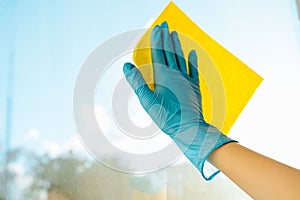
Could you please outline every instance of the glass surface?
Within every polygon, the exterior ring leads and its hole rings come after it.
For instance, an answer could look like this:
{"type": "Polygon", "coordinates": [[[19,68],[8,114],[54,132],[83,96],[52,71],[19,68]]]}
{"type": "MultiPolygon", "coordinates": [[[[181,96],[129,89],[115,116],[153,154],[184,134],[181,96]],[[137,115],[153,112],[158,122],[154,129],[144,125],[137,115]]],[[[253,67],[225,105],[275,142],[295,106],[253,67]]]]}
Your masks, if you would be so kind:
{"type": "MultiPolygon", "coordinates": [[[[0,160],[0,199],[12,200],[19,199],[75,199],[134,199],[142,200],[151,199],[171,200],[198,199],[252,199],[223,175],[218,175],[212,182],[205,182],[197,171],[186,159],[182,158],[171,166],[151,174],[137,175],[120,172],[105,166],[95,160],[85,149],[78,136],[73,117],[73,95],[75,80],[84,61],[96,47],[114,35],[135,29],[147,27],[167,5],[167,0],[154,1],[33,1],[1,0],[0,5],[0,160]]],[[[228,135],[254,150],[300,169],[300,162],[296,153],[300,151],[297,136],[300,103],[300,77],[300,27],[297,14],[296,1],[240,1],[228,0],[206,1],[193,0],[188,2],[179,0],[174,2],[205,31],[226,48],[266,79],[245,109],[228,135]],[[282,133],[290,140],[282,143],[282,133]],[[277,108],[283,104],[283,108],[277,108]]],[[[143,127],[152,122],[142,111],[137,99],[132,97],[129,108],[132,120],[143,127]]],[[[160,135],[164,141],[158,146],[144,148],[143,144],[128,147],[129,143],[125,140],[115,143],[119,148],[134,152],[146,153],[170,143],[168,139],[160,135]]],[[[97,107],[99,120],[103,120],[106,116],[101,107],[97,107]]],[[[108,118],[105,125],[114,126],[108,118]]],[[[95,96],[95,101],[99,100],[98,92],[95,96]]],[[[112,142],[116,139],[111,135],[112,142]]]]}

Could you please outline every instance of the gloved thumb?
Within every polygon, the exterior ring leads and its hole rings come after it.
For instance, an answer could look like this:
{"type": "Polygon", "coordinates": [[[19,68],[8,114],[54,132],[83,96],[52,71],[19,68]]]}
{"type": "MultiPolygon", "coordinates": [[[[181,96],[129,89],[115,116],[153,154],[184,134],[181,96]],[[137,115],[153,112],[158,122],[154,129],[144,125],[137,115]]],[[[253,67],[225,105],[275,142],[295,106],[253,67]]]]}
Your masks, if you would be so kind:
{"type": "Polygon", "coordinates": [[[142,75],[139,70],[133,64],[129,63],[125,63],[123,67],[123,71],[128,82],[131,86],[135,92],[139,99],[142,105],[146,111],[149,111],[150,107],[152,106],[154,102],[153,91],[149,88],[144,79],[142,75]]]}

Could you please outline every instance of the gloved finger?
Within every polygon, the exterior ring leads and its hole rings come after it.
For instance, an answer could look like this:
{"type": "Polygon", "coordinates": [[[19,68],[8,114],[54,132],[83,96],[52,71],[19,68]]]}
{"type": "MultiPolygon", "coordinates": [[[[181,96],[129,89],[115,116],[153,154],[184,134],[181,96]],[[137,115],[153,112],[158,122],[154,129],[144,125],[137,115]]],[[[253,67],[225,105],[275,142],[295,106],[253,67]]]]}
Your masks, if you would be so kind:
{"type": "Polygon", "coordinates": [[[156,90],[160,91],[164,89],[163,88],[161,85],[155,83],[162,81],[158,79],[160,79],[163,77],[163,73],[162,72],[167,65],[164,54],[162,40],[161,29],[157,24],[152,30],[150,40],[151,48],[151,52],[153,68],[153,75],[155,91],[156,90]]]}
{"type": "Polygon", "coordinates": [[[189,72],[189,76],[193,79],[198,83],[199,83],[198,71],[198,67],[197,58],[196,52],[197,51],[193,50],[189,53],[188,58],[188,62],[189,72]]]}
{"type": "Polygon", "coordinates": [[[183,53],[180,41],[178,37],[178,35],[176,31],[173,31],[171,34],[171,36],[175,53],[175,55],[179,70],[183,73],[187,74],[186,63],[186,61],[184,57],[184,53],[183,53]]]}
{"type": "Polygon", "coordinates": [[[155,100],[153,93],[153,91],[149,88],[140,72],[133,64],[129,63],[125,63],[123,67],[123,71],[128,82],[131,86],[135,92],[138,97],[140,101],[140,102],[146,111],[148,111],[153,104],[155,100]]]}
{"type": "Polygon", "coordinates": [[[163,48],[166,60],[167,66],[169,66],[171,68],[179,70],[178,69],[175,54],[174,50],[173,45],[172,39],[169,31],[167,22],[163,22],[161,25],[162,38],[163,42],[163,48]]]}
{"type": "Polygon", "coordinates": [[[152,61],[153,65],[159,64],[159,66],[164,66],[167,64],[165,60],[165,56],[163,50],[162,37],[161,33],[161,29],[157,24],[152,30],[150,38],[151,50],[152,61]]]}

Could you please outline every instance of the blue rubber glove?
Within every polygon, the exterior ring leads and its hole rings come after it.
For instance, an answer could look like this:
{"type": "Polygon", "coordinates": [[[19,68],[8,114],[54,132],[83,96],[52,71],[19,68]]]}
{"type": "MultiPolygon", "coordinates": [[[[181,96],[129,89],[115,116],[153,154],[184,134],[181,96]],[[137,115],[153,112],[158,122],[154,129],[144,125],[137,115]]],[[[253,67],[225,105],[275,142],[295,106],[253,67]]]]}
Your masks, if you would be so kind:
{"type": "Polygon", "coordinates": [[[201,95],[199,85],[197,58],[196,52],[194,50],[189,53],[188,58],[188,65],[186,63],[178,36],[177,32],[173,31],[170,35],[167,22],[163,22],[160,26],[155,26],[151,33],[151,53],[153,65],[154,79],[154,92],[148,87],[139,70],[132,63],[125,63],[123,69],[126,78],[138,97],[142,106],[161,130],[170,136],[179,147],[185,155],[200,172],[206,180],[211,180],[219,171],[214,172],[207,177],[203,171],[204,164],[211,152],[217,148],[227,143],[235,141],[225,136],[215,127],[205,122],[203,115],[202,108],[201,95]],[[189,70],[189,74],[187,71],[187,66],[189,70]]]}

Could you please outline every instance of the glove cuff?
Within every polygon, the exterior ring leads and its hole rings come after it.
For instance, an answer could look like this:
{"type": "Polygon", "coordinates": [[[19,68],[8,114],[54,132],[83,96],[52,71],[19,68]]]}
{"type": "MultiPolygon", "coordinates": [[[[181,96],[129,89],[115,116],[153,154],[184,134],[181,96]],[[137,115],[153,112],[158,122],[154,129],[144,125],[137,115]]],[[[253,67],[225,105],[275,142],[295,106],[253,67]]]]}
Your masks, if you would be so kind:
{"type": "Polygon", "coordinates": [[[206,123],[204,125],[200,123],[199,131],[204,133],[199,133],[205,137],[203,138],[201,147],[199,151],[199,159],[197,163],[193,163],[194,165],[199,171],[204,179],[208,181],[213,179],[213,178],[221,171],[217,169],[210,173],[205,173],[204,171],[204,167],[207,163],[207,160],[211,152],[224,145],[231,142],[237,142],[237,141],[230,138],[225,135],[215,127],[206,123]]]}
{"type": "Polygon", "coordinates": [[[230,138],[225,135],[215,127],[204,122],[198,125],[197,127],[193,127],[188,130],[179,133],[173,138],[175,142],[183,152],[185,155],[199,171],[205,180],[212,180],[220,171],[215,169],[214,172],[208,174],[204,172],[204,167],[211,152],[225,144],[232,142],[238,142],[230,138]]]}

